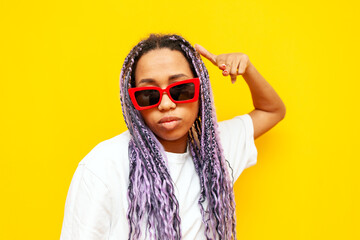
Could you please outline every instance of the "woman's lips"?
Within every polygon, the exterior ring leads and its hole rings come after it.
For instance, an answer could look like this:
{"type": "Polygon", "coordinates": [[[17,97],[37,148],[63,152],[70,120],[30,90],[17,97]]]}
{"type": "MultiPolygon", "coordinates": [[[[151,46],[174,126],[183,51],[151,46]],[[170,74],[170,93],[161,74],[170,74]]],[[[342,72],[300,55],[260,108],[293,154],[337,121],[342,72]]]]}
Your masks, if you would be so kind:
{"type": "Polygon", "coordinates": [[[181,119],[177,117],[167,116],[169,117],[164,117],[160,119],[158,123],[160,127],[166,130],[172,130],[176,128],[180,123],[181,119]]]}

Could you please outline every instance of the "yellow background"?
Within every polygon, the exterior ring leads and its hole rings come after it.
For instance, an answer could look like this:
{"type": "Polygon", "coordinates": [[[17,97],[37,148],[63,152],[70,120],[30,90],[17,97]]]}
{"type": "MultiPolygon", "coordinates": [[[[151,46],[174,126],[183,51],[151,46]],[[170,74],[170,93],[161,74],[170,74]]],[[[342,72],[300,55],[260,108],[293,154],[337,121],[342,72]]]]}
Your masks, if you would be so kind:
{"type": "MultiPolygon", "coordinates": [[[[194,44],[199,43],[214,53],[244,52],[282,98],[287,108],[287,114],[284,120],[256,141],[259,154],[257,165],[244,171],[235,186],[237,209],[237,230],[239,239],[360,239],[359,226],[360,207],[359,150],[359,38],[359,4],[355,1],[274,0],[204,1],[58,1],[22,1],[0,0],[1,35],[0,42],[1,153],[0,182],[0,239],[59,239],[63,217],[64,205],[70,181],[79,161],[98,143],[127,130],[122,117],[119,96],[119,74],[125,56],[138,41],[152,32],[179,33],[194,44]]],[[[219,70],[206,61],[213,85],[218,119],[223,120],[252,110],[251,95],[241,76],[233,86],[228,78],[224,78],[219,70]]]]}

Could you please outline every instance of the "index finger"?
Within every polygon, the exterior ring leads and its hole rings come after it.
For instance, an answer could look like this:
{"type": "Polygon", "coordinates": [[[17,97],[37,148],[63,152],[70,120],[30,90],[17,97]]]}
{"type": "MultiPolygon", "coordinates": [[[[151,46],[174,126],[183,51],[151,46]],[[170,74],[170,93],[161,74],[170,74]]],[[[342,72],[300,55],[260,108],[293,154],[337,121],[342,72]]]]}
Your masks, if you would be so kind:
{"type": "Polygon", "coordinates": [[[204,57],[206,58],[210,61],[215,65],[217,65],[216,60],[217,55],[211,53],[203,47],[201,45],[197,44],[194,45],[194,46],[197,51],[204,57]]]}

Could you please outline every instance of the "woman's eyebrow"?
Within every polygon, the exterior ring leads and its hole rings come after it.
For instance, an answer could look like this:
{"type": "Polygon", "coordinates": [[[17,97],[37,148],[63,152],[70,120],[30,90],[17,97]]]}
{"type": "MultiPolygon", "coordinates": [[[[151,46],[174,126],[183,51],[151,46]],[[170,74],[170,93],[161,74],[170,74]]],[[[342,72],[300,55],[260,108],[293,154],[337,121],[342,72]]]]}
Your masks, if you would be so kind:
{"type": "MultiPolygon", "coordinates": [[[[185,74],[181,73],[180,74],[176,74],[169,76],[168,80],[171,81],[171,80],[175,80],[182,77],[187,77],[187,78],[189,77],[185,74]]],[[[152,83],[156,82],[155,79],[149,78],[144,78],[146,79],[141,79],[138,84],[147,83],[152,83]]]]}
{"type": "Polygon", "coordinates": [[[169,78],[169,80],[173,80],[183,77],[189,77],[185,74],[181,73],[179,74],[171,75],[169,78]]]}
{"type": "Polygon", "coordinates": [[[140,80],[138,84],[147,83],[154,83],[155,81],[156,80],[149,78],[144,79],[140,80]]]}

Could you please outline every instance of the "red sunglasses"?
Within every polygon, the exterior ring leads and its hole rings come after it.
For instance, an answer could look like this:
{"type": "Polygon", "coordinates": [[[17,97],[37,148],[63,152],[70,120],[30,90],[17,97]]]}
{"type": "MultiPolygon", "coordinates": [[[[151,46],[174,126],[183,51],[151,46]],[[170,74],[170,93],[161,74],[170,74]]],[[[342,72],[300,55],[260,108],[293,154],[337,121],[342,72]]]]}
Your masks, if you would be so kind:
{"type": "Polygon", "coordinates": [[[164,89],[155,86],[143,87],[137,87],[128,89],[129,94],[132,102],[134,106],[137,110],[143,110],[158,106],[162,99],[163,93],[166,92],[170,99],[175,103],[186,103],[193,102],[197,101],[199,94],[199,87],[200,83],[199,78],[193,78],[173,83],[169,85],[164,89]]]}

